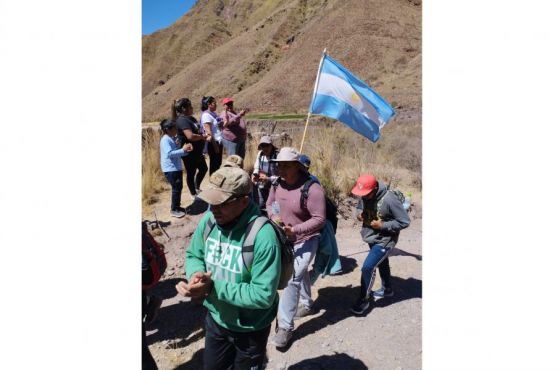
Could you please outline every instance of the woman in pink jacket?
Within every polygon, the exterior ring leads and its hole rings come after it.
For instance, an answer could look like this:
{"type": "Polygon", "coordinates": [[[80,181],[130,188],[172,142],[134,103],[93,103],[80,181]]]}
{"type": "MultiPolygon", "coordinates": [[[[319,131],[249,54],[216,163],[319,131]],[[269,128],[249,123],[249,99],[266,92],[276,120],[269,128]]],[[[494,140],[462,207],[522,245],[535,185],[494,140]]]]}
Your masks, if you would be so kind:
{"type": "Polygon", "coordinates": [[[294,262],[294,276],[283,291],[279,304],[278,313],[278,330],[271,343],[280,348],[287,345],[293,334],[295,318],[305,316],[311,313],[312,304],[310,275],[308,269],[311,262],[315,256],[319,242],[320,233],[326,221],[325,196],[323,188],[317,183],[313,183],[309,188],[307,200],[302,207],[301,197],[303,185],[309,177],[306,169],[299,161],[299,154],[295,148],[283,147],[274,161],[278,163],[278,169],[280,178],[277,184],[273,184],[267,200],[267,211],[269,218],[282,225],[288,238],[294,242],[295,257],[294,262]]]}

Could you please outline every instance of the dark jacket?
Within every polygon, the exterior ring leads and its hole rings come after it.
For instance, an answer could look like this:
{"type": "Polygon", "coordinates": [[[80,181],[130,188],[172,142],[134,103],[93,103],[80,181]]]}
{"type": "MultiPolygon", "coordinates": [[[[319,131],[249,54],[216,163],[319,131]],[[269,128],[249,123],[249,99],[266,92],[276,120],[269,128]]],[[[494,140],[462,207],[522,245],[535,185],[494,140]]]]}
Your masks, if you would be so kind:
{"type": "Polygon", "coordinates": [[[375,197],[369,200],[360,198],[357,206],[358,212],[363,211],[363,223],[361,233],[363,241],[370,244],[377,244],[389,248],[394,247],[397,242],[400,231],[410,225],[410,219],[402,204],[399,200],[393,193],[389,191],[384,183],[379,181],[379,186],[375,197]],[[383,227],[380,229],[373,229],[370,225],[371,221],[380,218],[383,222],[383,227]]]}

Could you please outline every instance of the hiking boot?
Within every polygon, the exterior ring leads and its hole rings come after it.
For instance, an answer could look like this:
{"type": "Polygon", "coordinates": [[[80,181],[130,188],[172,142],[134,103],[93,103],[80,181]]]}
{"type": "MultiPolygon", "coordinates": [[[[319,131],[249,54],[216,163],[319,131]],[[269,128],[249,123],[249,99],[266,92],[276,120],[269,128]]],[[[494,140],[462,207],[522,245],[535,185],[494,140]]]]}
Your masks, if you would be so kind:
{"type": "Polygon", "coordinates": [[[293,331],[287,330],[279,327],[274,337],[271,339],[270,343],[279,348],[282,348],[286,346],[291,338],[293,333],[293,331]]]}
{"type": "Polygon", "coordinates": [[[148,325],[150,324],[154,321],[157,316],[158,311],[162,303],[162,298],[158,296],[152,295],[153,296],[148,296],[148,298],[146,310],[147,311],[144,319],[144,323],[148,325]]]}
{"type": "Polygon", "coordinates": [[[361,315],[365,313],[368,309],[370,305],[370,298],[368,297],[366,298],[359,298],[355,305],[351,308],[351,312],[355,314],[356,315],[361,315]]]}
{"type": "Polygon", "coordinates": [[[184,211],[175,210],[171,211],[171,217],[181,218],[185,216],[185,212],[184,211]]]}
{"type": "Polygon", "coordinates": [[[294,319],[299,319],[309,315],[311,315],[315,313],[315,310],[312,310],[314,309],[303,306],[298,306],[298,308],[295,316],[294,319]]]}
{"type": "Polygon", "coordinates": [[[379,298],[392,297],[394,294],[394,292],[392,288],[381,288],[377,290],[372,292],[371,295],[374,298],[379,298]]]}

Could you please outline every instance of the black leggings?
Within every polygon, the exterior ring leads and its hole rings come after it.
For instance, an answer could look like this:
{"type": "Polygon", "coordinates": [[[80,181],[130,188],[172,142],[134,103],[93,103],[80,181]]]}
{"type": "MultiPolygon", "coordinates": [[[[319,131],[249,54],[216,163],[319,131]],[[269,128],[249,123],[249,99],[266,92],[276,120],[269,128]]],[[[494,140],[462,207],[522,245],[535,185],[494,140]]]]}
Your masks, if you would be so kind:
{"type": "Polygon", "coordinates": [[[182,157],[183,163],[185,168],[186,176],[186,182],[189,189],[191,195],[196,195],[196,190],[199,189],[204,177],[208,170],[204,157],[202,153],[195,155],[191,154],[182,157]],[[196,176],[196,182],[194,181],[196,176]]]}
{"type": "Polygon", "coordinates": [[[210,166],[209,174],[212,175],[216,170],[220,168],[222,162],[223,144],[220,144],[216,142],[216,146],[218,147],[218,152],[216,152],[214,148],[214,144],[212,142],[208,143],[208,150],[210,166]]]}

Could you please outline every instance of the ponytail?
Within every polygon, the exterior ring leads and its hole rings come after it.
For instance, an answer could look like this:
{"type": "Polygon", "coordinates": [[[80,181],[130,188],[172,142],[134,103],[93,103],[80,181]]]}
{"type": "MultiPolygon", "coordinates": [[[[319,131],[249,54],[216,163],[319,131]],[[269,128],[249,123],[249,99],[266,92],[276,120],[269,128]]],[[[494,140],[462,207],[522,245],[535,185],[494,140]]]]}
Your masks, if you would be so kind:
{"type": "Polygon", "coordinates": [[[172,121],[176,121],[177,118],[176,105],[177,100],[173,100],[171,107],[171,119],[172,121]]]}
{"type": "Polygon", "coordinates": [[[215,98],[211,96],[203,96],[201,103],[201,111],[205,111],[208,110],[208,105],[215,101],[215,98]]]}
{"type": "Polygon", "coordinates": [[[176,121],[178,113],[179,114],[184,114],[189,107],[192,107],[191,101],[187,98],[180,98],[182,99],[175,100],[173,101],[172,108],[172,120],[176,121]]]}

